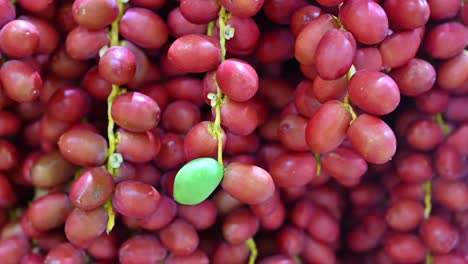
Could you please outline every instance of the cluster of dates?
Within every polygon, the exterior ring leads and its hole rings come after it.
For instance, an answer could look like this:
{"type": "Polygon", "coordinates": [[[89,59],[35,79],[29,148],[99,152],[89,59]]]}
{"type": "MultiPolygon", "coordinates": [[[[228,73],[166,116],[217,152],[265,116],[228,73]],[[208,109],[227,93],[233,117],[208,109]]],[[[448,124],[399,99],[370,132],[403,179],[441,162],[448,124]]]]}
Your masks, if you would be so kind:
{"type": "Polygon", "coordinates": [[[457,0],[47,0],[0,0],[0,221],[0,263],[97,263],[149,264],[156,263],[259,263],[263,264],[406,263],[462,264],[468,262],[468,87],[468,6],[457,0]]]}

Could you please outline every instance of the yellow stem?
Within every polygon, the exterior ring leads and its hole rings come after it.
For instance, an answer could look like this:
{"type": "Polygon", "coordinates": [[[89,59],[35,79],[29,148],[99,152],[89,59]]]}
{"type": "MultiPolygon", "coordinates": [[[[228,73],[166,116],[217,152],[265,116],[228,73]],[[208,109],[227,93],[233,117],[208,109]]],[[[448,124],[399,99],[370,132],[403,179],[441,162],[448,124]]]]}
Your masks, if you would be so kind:
{"type": "Polygon", "coordinates": [[[316,153],[314,155],[316,162],[317,165],[315,166],[317,166],[316,171],[316,175],[319,176],[321,172],[321,155],[316,153]]]}
{"type": "Polygon", "coordinates": [[[337,24],[339,28],[339,29],[344,30],[345,30],[344,26],[340,19],[338,17],[334,16],[333,17],[333,18],[337,24]]]}
{"type": "Polygon", "coordinates": [[[434,262],[432,254],[429,252],[428,252],[426,256],[426,260],[425,263],[428,264],[433,264],[434,262]]]}
{"type": "Polygon", "coordinates": [[[433,118],[438,124],[441,128],[445,136],[447,136],[451,133],[451,129],[450,128],[446,123],[444,120],[442,113],[437,113],[433,118]]]}
{"type": "Polygon", "coordinates": [[[218,143],[217,146],[217,157],[219,165],[224,168],[223,155],[223,131],[221,127],[221,106],[223,102],[223,98],[219,99],[219,96],[224,96],[218,87],[218,91],[216,96],[215,97],[215,115],[216,115],[214,123],[208,127],[208,130],[210,134],[217,138],[218,143]]]}
{"type": "MultiPolygon", "coordinates": [[[[425,195],[424,199],[425,203],[425,218],[429,218],[432,208],[432,201],[431,203],[432,195],[432,183],[429,179],[429,181],[425,182],[423,186],[424,187],[425,195]]],[[[433,117],[438,124],[441,128],[445,136],[448,136],[451,132],[451,130],[445,122],[443,118],[443,117],[442,113],[438,113],[433,117]]],[[[426,264],[432,264],[433,262],[433,258],[430,252],[429,251],[426,257],[426,264]]]]}
{"type": "Polygon", "coordinates": [[[226,53],[226,46],[225,48],[226,40],[225,35],[226,25],[226,21],[230,18],[230,14],[223,5],[221,8],[218,15],[219,29],[221,52],[222,52],[221,57],[221,61],[222,63],[225,59],[226,53]]]}
{"type": "Polygon", "coordinates": [[[106,230],[107,234],[109,234],[113,228],[115,224],[115,212],[112,205],[112,198],[111,196],[106,202],[104,206],[108,214],[108,220],[106,230]]]}
{"type": "Polygon", "coordinates": [[[224,167],[223,158],[223,131],[221,125],[221,107],[223,103],[223,96],[224,96],[220,88],[216,85],[217,86],[217,90],[215,110],[215,115],[216,115],[214,123],[215,136],[217,137],[218,141],[218,163],[223,167],[224,167]]]}
{"type": "Polygon", "coordinates": [[[351,65],[350,69],[349,70],[346,75],[348,81],[350,80],[352,76],[356,73],[356,69],[354,65],[351,65]]]}
{"type": "MultiPolygon", "coordinates": [[[[215,108],[215,118],[213,126],[209,127],[209,132],[218,139],[217,154],[218,162],[220,166],[224,168],[223,157],[223,131],[221,125],[221,107],[224,102],[225,97],[222,91],[216,83],[217,90],[213,107],[215,108]]],[[[219,41],[221,49],[221,62],[225,61],[226,51],[226,38],[225,34],[226,26],[226,21],[230,18],[230,14],[222,5],[218,14],[219,32],[219,41]]],[[[212,37],[215,24],[215,21],[209,22],[207,34],[212,37]]],[[[216,78],[214,81],[216,82],[216,78]]]]}
{"type": "MultiPolygon", "coordinates": [[[[121,162],[117,163],[116,160],[120,156],[115,153],[117,147],[119,142],[119,136],[114,131],[114,126],[115,124],[111,114],[112,105],[117,96],[121,94],[126,92],[125,89],[120,88],[119,85],[113,84],[111,92],[107,99],[107,106],[108,124],[107,129],[109,148],[108,146],[107,155],[106,168],[113,176],[117,176],[118,168],[121,162]]],[[[118,18],[112,23],[110,33],[110,46],[120,46],[119,33],[119,24],[124,12],[124,5],[123,1],[118,0],[119,14],[118,18]]],[[[115,212],[112,205],[112,195],[106,202],[104,206],[107,212],[108,216],[108,221],[106,230],[109,234],[113,228],[115,224],[115,212]]]]}
{"type": "Polygon", "coordinates": [[[350,105],[349,100],[349,95],[347,94],[344,99],[343,104],[343,105],[346,109],[350,113],[352,118],[351,123],[357,118],[357,116],[355,112],[354,111],[353,107],[350,105]]]}
{"type": "Polygon", "coordinates": [[[109,172],[115,177],[117,173],[117,168],[115,168],[113,160],[113,156],[115,153],[118,143],[117,137],[114,131],[114,127],[115,123],[112,117],[112,105],[117,96],[123,93],[118,85],[112,85],[112,90],[110,94],[107,99],[107,105],[108,125],[107,129],[109,145],[107,153],[107,160],[106,167],[109,172]]]}
{"type": "MultiPolygon", "coordinates": [[[[351,124],[357,117],[357,116],[353,108],[350,103],[349,94],[350,93],[347,93],[343,101],[343,105],[350,113],[352,117],[351,124]]],[[[347,80],[349,81],[354,74],[356,73],[356,69],[353,64],[350,68],[346,75],[347,80]]]]}
{"type": "Polygon", "coordinates": [[[213,36],[214,35],[215,23],[216,25],[215,21],[211,21],[208,25],[207,27],[207,31],[206,35],[211,36],[213,36]]]}
{"type": "Polygon", "coordinates": [[[111,28],[110,36],[111,42],[111,46],[116,46],[120,45],[119,36],[119,24],[124,13],[124,5],[123,1],[119,0],[117,0],[119,9],[119,15],[117,19],[112,23],[111,28]]]}
{"type": "Polygon", "coordinates": [[[349,105],[349,100],[350,102],[349,97],[349,95],[348,92],[343,100],[343,104],[345,105],[349,105]]]}
{"type": "MultiPolygon", "coordinates": [[[[106,168],[112,175],[116,176],[118,166],[115,165],[115,156],[114,156],[118,143],[117,136],[114,131],[114,126],[115,124],[111,113],[112,105],[115,99],[121,94],[126,92],[125,89],[120,88],[118,85],[113,84],[111,92],[107,99],[107,107],[108,123],[107,132],[108,136],[109,146],[107,153],[107,161],[106,168]]],[[[119,35],[119,24],[124,11],[124,5],[123,1],[117,1],[119,8],[119,15],[117,19],[113,22],[111,26],[110,37],[111,41],[110,46],[120,46],[119,35]]]]}
{"type": "Polygon", "coordinates": [[[424,193],[425,193],[424,197],[425,209],[424,214],[425,218],[428,218],[430,216],[432,208],[432,184],[431,180],[427,181],[423,184],[424,193]]]}
{"type": "Polygon", "coordinates": [[[255,264],[256,259],[258,254],[258,250],[257,249],[256,244],[253,238],[251,238],[246,241],[246,244],[250,251],[250,255],[248,264],[255,264]]]}
{"type": "MultiPolygon", "coordinates": [[[[423,184],[424,194],[424,203],[425,205],[424,216],[426,219],[429,218],[430,215],[432,210],[432,183],[430,179],[423,184]]],[[[426,260],[425,263],[427,264],[431,264],[433,263],[433,259],[432,255],[430,251],[429,250],[426,256],[426,260]]]]}

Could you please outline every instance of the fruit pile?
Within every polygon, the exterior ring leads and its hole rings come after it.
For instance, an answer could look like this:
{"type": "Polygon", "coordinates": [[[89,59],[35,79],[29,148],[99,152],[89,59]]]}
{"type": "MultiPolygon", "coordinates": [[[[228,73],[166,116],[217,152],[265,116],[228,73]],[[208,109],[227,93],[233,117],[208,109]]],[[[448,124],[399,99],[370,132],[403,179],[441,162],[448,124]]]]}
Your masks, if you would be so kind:
{"type": "Polygon", "coordinates": [[[457,0],[49,0],[0,0],[0,262],[7,264],[61,263],[186,264],[220,263],[229,264],[295,264],[413,263],[454,264],[468,263],[468,55],[468,4],[457,0]]]}

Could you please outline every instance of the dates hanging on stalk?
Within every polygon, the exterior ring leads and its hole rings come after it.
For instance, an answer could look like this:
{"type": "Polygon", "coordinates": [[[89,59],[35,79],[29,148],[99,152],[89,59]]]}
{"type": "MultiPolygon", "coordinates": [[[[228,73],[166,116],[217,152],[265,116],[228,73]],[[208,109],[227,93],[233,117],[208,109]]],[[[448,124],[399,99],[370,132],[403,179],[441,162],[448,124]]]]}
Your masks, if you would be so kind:
{"type": "Polygon", "coordinates": [[[468,98],[467,5],[458,0],[220,0],[81,0],[67,1],[45,0],[0,1],[0,258],[7,263],[211,263],[423,263],[463,263],[468,240],[468,185],[466,179],[468,164],[468,98]]]}

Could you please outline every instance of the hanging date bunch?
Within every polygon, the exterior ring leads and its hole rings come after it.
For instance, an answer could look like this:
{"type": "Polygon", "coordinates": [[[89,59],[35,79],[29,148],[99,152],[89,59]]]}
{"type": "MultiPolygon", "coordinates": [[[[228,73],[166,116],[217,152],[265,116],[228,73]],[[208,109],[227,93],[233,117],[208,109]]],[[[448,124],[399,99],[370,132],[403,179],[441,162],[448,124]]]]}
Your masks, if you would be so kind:
{"type": "Polygon", "coordinates": [[[2,263],[34,264],[39,263],[206,264],[210,263],[255,264],[420,263],[433,264],[468,263],[468,4],[459,0],[17,0],[0,0],[0,258],[2,263]]]}

